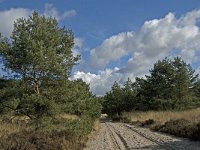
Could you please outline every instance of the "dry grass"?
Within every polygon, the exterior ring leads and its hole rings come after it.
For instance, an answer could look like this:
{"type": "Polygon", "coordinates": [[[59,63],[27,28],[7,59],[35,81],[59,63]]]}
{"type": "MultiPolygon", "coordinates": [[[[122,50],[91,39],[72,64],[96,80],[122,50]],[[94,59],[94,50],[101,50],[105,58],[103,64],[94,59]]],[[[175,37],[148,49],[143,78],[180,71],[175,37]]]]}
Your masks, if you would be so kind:
{"type": "Polygon", "coordinates": [[[29,119],[27,124],[27,118],[21,117],[5,117],[0,118],[0,149],[3,150],[14,149],[35,150],[35,149],[42,150],[58,150],[56,149],[65,150],[79,150],[83,149],[88,138],[98,132],[100,128],[100,124],[99,120],[96,120],[93,124],[93,129],[92,133],[88,135],[82,136],[84,134],[81,134],[84,130],[80,124],[79,128],[79,123],[81,118],[75,115],[64,114],[60,114],[54,118],[56,120],[55,124],[51,124],[51,125],[44,129],[42,128],[39,130],[34,128],[34,124],[32,127],[30,120],[29,119]],[[81,135],[80,139],[79,137],[79,131],[81,135]],[[76,132],[73,130],[76,129],[76,132]]]}
{"type": "Polygon", "coordinates": [[[79,142],[74,139],[72,135],[65,131],[57,131],[47,132],[32,130],[34,131],[22,131],[8,135],[6,138],[1,138],[0,145],[0,149],[3,150],[12,150],[16,149],[16,150],[20,149],[27,150],[58,150],[56,149],[63,150],[80,150],[84,148],[85,146],[84,144],[79,142]]]}
{"type": "Polygon", "coordinates": [[[99,119],[97,119],[94,123],[93,128],[95,131],[99,131],[101,126],[100,123],[99,119]]]}
{"type": "Polygon", "coordinates": [[[79,116],[70,114],[60,114],[56,116],[56,119],[60,119],[73,120],[78,120],[81,118],[79,116]]]}
{"type": "Polygon", "coordinates": [[[28,131],[32,128],[29,126],[27,126],[27,120],[30,119],[24,116],[18,116],[16,117],[4,117],[0,119],[0,138],[9,136],[9,135],[20,132],[24,130],[28,131]]]}
{"type": "Polygon", "coordinates": [[[129,123],[141,126],[145,126],[150,128],[153,130],[162,132],[182,137],[189,138],[195,140],[200,140],[200,108],[196,108],[198,109],[193,109],[182,111],[158,111],[138,112],[134,112],[124,113],[123,116],[124,120],[128,123],[129,123]]]}
{"type": "MultiPolygon", "coordinates": [[[[65,124],[59,124],[54,127],[51,127],[51,130],[47,131],[48,130],[35,130],[35,128],[28,123],[27,125],[26,121],[24,121],[23,117],[15,117],[14,120],[12,116],[8,118],[1,118],[0,121],[0,149],[3,150],[15,149],[34,150],[55,150],[60,149],[60,150],[64,149],[69,150],[80,150],[84,148],[85,144],[84,143],[77,140],[73,132],[74,131],[68,131],[65,126],[65,124]]],[[[67,119],[65,120],[72,119],[79,119],[75,116],[71,115],[61,115],[63,116],[59,119],[67,119]]]]}
{"type": "Polygon", "coordinates": [[[87,140],[91,140],[92,139],[99,133],[101,126],[99,119],[98,119],[94,121],[93,128],[92,132],[89,134],[87,138],[89,139],[87,140]]]}
{"type": "Polygon", "coordinates": [[[3,137],[10,135],[10,134],[15,133],[22,131],[23,127],[20,125],[8,123],[1,123],[0,126],[0,138],[3,137]]]}
{"type": "Polygon", "coordinates": [[[139,112],[129,112],[123,113],[123,117],[128,119],[131,122],[135,122],[140,121],[138,122],[143,122],[147,120],[152,119],[156,122],[160,124],[164,124],[164,123],[169,121],[171,120],[175,120],[184,119],[194,123],[200,122],[200,108],[198,108],[196,109],[187,110],[181,111],[157,111],[139,112]]]}

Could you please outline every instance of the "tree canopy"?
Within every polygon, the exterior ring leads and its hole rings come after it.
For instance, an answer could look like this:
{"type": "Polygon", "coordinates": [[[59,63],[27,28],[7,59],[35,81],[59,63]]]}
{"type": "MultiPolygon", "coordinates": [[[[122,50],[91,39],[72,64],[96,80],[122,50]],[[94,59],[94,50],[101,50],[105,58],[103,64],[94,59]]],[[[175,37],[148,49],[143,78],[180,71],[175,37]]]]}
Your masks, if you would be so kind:
{"type": "MultiPolygon", "coordinates": [[[[65,27],[61,28],[55,18],[42,16],[35,12],[27,19],[21,18],[14,23],[14,28],[10,40],[0,36],[0,54],[3,58],[4,65],[7,71],[12,71],[12,76],[8,79],[14,81],[12,87],[5,86],[1,88],[0,103],[3,108],[8,108],[18,114],[27,115],[32,119],[36,118],[40,118],[44,116],[53,116],[59,113],[72,113],[80,116],[85,115],[95,118],[100,114],[100,105],[96,100],[94,95],[90,92],[87,84],[81,80],[74,81],[70,81],[69,78],[72,67],[76,64],[79,59],[79,56],[75,57],[73,55],[72,49],[74,45],[74,39],[73,32],[65,27]]],[[[6,81],[2,80],[1,82],[5,83],[6,81]]]]}

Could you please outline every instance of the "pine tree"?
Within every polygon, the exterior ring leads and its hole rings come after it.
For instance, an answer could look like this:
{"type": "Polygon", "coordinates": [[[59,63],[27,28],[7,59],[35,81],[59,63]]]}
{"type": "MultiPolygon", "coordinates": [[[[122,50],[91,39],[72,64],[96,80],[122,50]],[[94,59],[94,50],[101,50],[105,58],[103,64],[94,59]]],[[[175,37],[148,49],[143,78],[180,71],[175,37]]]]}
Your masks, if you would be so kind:
{"type": "MultiPolygon", "coordinates": [[[[16,86],[14,86],[16,92],[15,99],[19,102],[13,110],[14,110],[18,113],[27,115],[31,118],[38,118],[45,115],[53,115],[56,113],[61,111],[61,106],[66,105],[67,99],[61,96],[65,91],[66,93],[66,88],[69,83],[68,78],[72,68],[76,63],[79,57],[74,57],[72,53],[72,48],[74,44],[74,39],[72,31],[64,28],[60,28],[57,23],[56,19],[51,17],[47,18],[44,16],[40,16],[36,11],[27,19],[21,18],[17,20],[14,24],[14,29],[11,36],[10,41],[2,37],[0,39],[0,53],[3,58],[5,66],[7,70],[11,70],[14,75],[14,79],[18,80],[16,86]]],[[[11,101],[14,99],[10,99],[11,101]]]]}
{"type": "Polygon", "coordinates": [[[181,58],[177,57],[172,60],[166,58],[154,64],[154,68],[150,70],[150,75],[145,77],[147,78],[146,86],[148,86],[150,93],[150,95],[145,95],[149,100],[151,104],[151,108],[155,107],[163,109],[174,109],[184,107],[188,104],[190,103],[190,99],[192,98],[192,93],[190,89],[192,88],[198,76],[194,74],[194,71],[191,66],[185,63],[181,58]]]}
{"type": "Polygon", "coordinates": [[[104,109],[106,109],[108,114],[112,116],[116,115],[117,114],[119,118],[121,116],[121,112],[122,112],[124,108],[123,103],[123,92],[120,86],[117,82],[115,82],[112,87],[111,91],[107,92],[105,96],[104,97],[105,101],[103,105],[104,107],[104,109]]]}

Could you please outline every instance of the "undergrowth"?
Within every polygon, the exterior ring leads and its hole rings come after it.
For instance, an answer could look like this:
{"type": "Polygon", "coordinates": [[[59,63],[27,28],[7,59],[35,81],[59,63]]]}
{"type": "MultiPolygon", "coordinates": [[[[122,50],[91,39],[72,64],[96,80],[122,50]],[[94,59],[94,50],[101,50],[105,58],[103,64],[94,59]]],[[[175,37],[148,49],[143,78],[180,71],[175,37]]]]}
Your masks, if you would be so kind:
{"type": "Polygon", "coordinates": [[[170,134],[181,137],[193,139],[191,140],[199,140],[200,142],[200,108],[196,108],[198,109],[193,109],[181,111],[158,111],[138,112],[134,112],[124,113],[122,119],[122,121],[128,123],[144,127],[148,127],[153,130],[170,134]]]}
{"type": "Polygon", "coordinates": [[[88,138],[89,133],[93,130],[94,121],[87,117],[83,118],[75,119],[70,119],[66,120],[66,119],[44,118],[36,121],[29,121],[25,124],[24,122],[20,123],[20,121],[15,122],[11,122],[5,119],[1,119],[0,128],[0,149],[3,150],[79,150],[83,149],[88,138]]]}

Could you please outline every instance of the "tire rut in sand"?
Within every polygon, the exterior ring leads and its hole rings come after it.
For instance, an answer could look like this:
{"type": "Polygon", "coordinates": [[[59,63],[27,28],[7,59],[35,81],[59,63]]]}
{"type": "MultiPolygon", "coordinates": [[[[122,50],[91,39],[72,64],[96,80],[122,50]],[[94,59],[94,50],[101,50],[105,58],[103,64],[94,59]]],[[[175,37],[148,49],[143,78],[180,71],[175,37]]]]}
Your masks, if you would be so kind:
{"type": "MultiPolygon", "coordinates": [[[[114,150],[117,148],[117,149],[122,150],[130,150],[130,147],[129,149],[128,145],[125,140],[120,134],[115,131],[115,130],[110,124],[106,123],[104,124],[106,124],[108,136],[110,136],[111,141],[110,139],[111,145],[116,145],[115,146],[115,149],[114,150]]],[[[114,146],[110,146],[112,147],[114,146]]]]}
{"type": "Polygon", "coordinates": [[[128,149],[132,150],[133,149],[149,149],[151,146],[151,148],[157,146],[158,144],[140,135],[135,132],[124,126],[120,123],[110,123],[110,125],[114,128],[116,133],[117,133],[123,137],[124,141],[126,141],[128,149]]]}
{"type": "Polygon", "coordinates": [[[173,150],[177,150],[177,148],[173,146],[168,145],[164,145],[162,144],[166,142],[160,139],[159,141],[154,138],[153,138],[149,136],[148,136],[142,132],[131,126],[126,124],[121,124],[128,129],[132,130],[132,131],[146,139],[156,144],[161,146],[166,149],[173,150]]]}
{"type": "Polygon", "coordinates": [[[191,141],[187,139],[181,138],[179,138],[162,133],[157,132],[153,132],[147,128],[143,128],[132,125],[121,123],[106,122],[102,122],[101,124],[101,128],[97,135],[88,141],[87,146],[84,150],[137,150],[135,149],[142,150],[194,150],[200,150],[200,142],[196,141],[191,141]]]}

